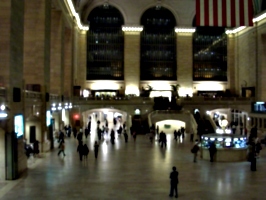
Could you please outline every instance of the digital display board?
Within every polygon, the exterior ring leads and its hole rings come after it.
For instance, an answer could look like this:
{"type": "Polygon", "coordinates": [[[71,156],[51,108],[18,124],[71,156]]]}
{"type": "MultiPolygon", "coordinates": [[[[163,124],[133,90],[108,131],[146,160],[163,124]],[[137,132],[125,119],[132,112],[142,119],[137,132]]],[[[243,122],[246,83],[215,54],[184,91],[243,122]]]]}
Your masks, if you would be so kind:
{"type": "Polygon", "coordinates": [[[21,114],[17,115],[15,115],[14,118],[14,128],[16,135],[17,133],[17,138],[23,136],[24,132],[24,124],[23,115],[21,114]]]}
{"type": "Polygon", "coordinates": [[[266,102],[252,102],[251,108],[252,112],[257,113],[265,113],[266,115],[266,102]]]}
{"type": "Polygon", "coordinates": [[[51,123],[51,117],[52,119],[51,115],[51,111],[49,110],[47,111],[46,112],[46,126],[49,126],[51,123]]]}

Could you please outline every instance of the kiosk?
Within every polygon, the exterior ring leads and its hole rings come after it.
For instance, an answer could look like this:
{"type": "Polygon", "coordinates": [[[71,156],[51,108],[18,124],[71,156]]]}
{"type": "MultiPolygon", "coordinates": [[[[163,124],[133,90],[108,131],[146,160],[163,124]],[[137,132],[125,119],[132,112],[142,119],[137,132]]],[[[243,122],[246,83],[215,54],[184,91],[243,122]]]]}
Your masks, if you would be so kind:
{"type": "Polygon", "coordinates": [[[247,147],[246,143],[247,141],[246,137],[242,136],[243,135],[227,134],[205,134],[207,135],[202,135],[201,139],[200,150],[202,159],[206,160],[210,160],[209,147],[211,143],[215,143],[216,149],[217,149],[216,153],[214,157],[214,161],[221,162],[233,162],[244,161],[246,160],[247,152],[247,147]]]}

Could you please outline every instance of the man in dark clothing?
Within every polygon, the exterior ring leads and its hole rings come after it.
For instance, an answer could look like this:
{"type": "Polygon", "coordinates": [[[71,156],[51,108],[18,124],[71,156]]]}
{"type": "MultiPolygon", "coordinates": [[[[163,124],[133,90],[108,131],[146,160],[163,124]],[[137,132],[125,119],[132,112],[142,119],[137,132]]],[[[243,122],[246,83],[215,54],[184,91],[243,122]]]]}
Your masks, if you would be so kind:
{"type": "Polygon", "coordinates": [[[178,182],[178,173],[179,175],[178,170],[177,172],[175,165],[172,169],[174,170],[170,173],[170,192],[169,196],[172,197],[173,197],[173,196],[175,192],[175,198],[179,197],[178,196],[178,192],[177,188],[178,182]]]}
{"type": "Polygon", "coordinates": [[[215,142],[212,142],[209,147],[210,161],[211,162],[215,161],[214,160],[214,156],[216,152],[217,151],[215,142]]]}
{"type": "Polygon", "coordinates": [[[80,161],[82,161],[83,153],[83,144],[81,140],[77,148],[77,152],[78,152],[80,157],[80,161]]]}

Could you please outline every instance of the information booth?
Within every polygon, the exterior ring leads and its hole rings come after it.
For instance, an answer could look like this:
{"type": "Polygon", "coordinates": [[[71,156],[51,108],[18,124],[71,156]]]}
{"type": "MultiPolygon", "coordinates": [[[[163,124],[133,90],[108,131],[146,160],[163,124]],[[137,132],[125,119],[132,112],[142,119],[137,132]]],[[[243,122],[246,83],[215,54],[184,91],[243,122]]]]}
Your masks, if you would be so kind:
{"type": "Polygon", "coordinates": [[[207,135],[202,135],[201,139],[200,150],[202,159],[206,160],[210,160],[209,147],[211,143],[215,143],[216,149],[217,149],[216,153],[214,157],[214,161],[221,162],[231,162],[244,161],[246,160],[247,150],[247,138],[241,135],[229,134],[205,134],[207,135]]]}

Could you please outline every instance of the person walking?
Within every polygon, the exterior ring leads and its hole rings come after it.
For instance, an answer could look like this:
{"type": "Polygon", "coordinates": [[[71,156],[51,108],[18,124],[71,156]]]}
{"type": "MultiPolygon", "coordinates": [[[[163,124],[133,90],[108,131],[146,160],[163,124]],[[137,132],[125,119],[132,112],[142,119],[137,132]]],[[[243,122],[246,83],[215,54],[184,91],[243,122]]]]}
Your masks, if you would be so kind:
{"type": "Polygon", "coordinates": [[[96,160],[98,156],[98,153],[99,145],[97,141],[95,141],[94,148],[94,152],[96,160]]]}
{"type": "Polygon", "coordinates": [[[79,132],[77,135],[77,137],[76,137],[80,145],[80,142],[81,144],[83,137],[83,133],[81,128],[79,132]]]}
{"type": "Polygon", "coordinates": [[[176,140],[177,142],[178,133],[175,129],[174,131],[174,140],[176,140]]]}
{"type": "Polygon", "coordinates": [[[80,141],[77,148],[77,152],[79,153],[80,161],[82,161],[83,153],[84,155],[83,148],[83,143],[84,142],[80,141]]]}
{"type": "Polygon", "coordinates": [[[61,140],[60,145],[59,143],[59,148],[58,157],[62,152],[65,157],[65,151],[64,153],[65,147],[64,140],[61,140]]]}
{"type": "Polygon", "coordinates": [[[125,143],[129,142],[128,141],[128,135],[125,129],[124,130],[124,135],[125,143]]]}
{"type": "Polygon", "coordinates": [[[192,149],[191,150],[191,151],[194,155],[193,162],[196,163],[197,161],[197,154],[199,150],[198,141],[199,140],[196,140],[194,145],[192,149]]]}
{"type": "Polygon", "coordinates": [[[179,174],[175,166],[173,166],[172,169],[173,170],[170,174],[170,192],[169,196],[172,197],[173,197],[173,196],[175,192],[175,198],[178,198],[178,191],[177,186],[179,181],[178,180],[178,176],[179,174]]]}
{"type": "Polygon", "coordinates": [[[162,133],[161,144],[161,148],[165,147],[166,149],[167,144],[167,140],[166,133],[164,132],[162,133]]]}
{"type": "Polygon", "coordinates": [[[110,139],[112,144],[116,143],[115,142],[115,133],[113,129],[112,128],[110,135],[110,139]]]}
{"type": "Polygon", "coordinates": [[[137,134],[136,131],[133,131],[133,134],[132,134],[134,142],[136,141],[137,134]]]}
{"type": "Polygon", "coordinates": [[[89,149],[86,143],[85,145],[84,143],[83,148],[83,154],[84,160],[87,160],[87,157],[89,153],[89,149]]]}

